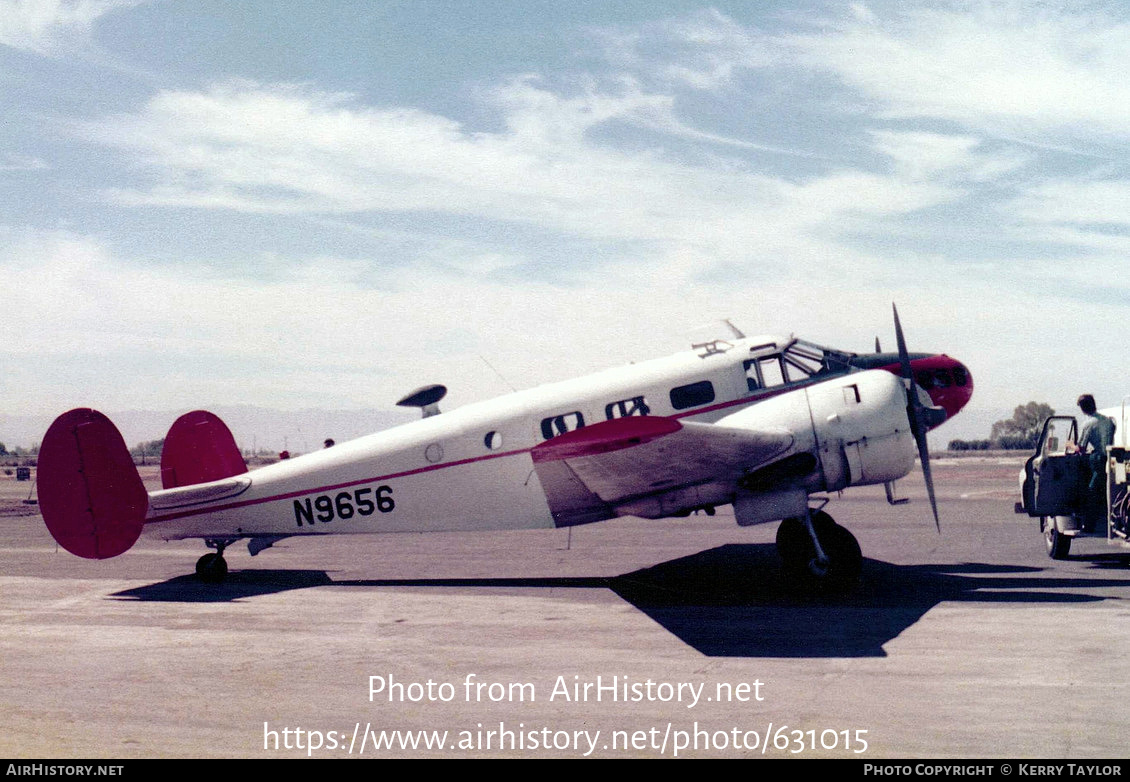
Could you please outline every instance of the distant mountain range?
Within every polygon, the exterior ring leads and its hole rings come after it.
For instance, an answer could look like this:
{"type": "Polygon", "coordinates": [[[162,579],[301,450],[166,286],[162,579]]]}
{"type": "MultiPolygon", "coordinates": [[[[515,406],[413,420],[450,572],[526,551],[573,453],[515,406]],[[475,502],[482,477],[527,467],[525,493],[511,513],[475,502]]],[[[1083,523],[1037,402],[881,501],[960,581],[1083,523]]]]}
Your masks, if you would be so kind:
{"type": "MultiPolygon", "coordinates": [[[[208,408],[227,423],[241,449],[247,451],[263,449],[274,452],[286,449],[295,454],[320,449],[327,437],[339,443],[417,419],[420,413],[413,411],[365,409],[344,411],[313,408],[295,411],[284,411],[247,405],[208,408]]],[[[121,431],[128,447],[163,438],[175,419],[187,410],[174,411],[143,411],[105,412],[121,431]]],[[[942,451],[951,439],[982,439],[988,437],[992,422],[1008,415],[998,410],[967,408],[951,422],[930,434],[931,451],[942,451]]],[[[15,447],[28,447],[40,442],[54,417],[49,416],[13,416],[0,413],[0,440],[9,450],[15,447]]]]}
{"type": "MultiPolygon", "coordinates": [[[[364,409],[347,411],[318,409],[283,411],[247,405],[208,408],[226,422],[241,449],[247,451],[263,449],[276,452],[286,449],[296,454],[321,449],[326,438],[332,438],[339,443],[419,418],[419,412],[412,411],[364,409]]],[[[131,410],[118,412],[104,411],[118,428],[128,446],[163,438],[172,424],[186,410],[170,411],[131,410]]],[[[0,413],[0,441],[10,450],[16,447],[30,447],[40,441],[53,420],[52,416],[13,416],[0,413]]]]}

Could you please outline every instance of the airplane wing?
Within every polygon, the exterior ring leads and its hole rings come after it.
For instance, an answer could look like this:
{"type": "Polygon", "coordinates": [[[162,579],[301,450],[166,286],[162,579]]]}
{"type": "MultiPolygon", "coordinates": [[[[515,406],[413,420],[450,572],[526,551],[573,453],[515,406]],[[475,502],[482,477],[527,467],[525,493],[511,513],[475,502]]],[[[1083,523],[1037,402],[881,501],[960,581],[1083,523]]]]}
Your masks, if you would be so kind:
{"type": "Polygon", "coordinates": [[[649,416],[633,416],[602,422],[564,434],[535,447],[530,453],[558,526],[586,523],[623,515],[661,516],[717,501],[708,499],[720,485],[728,492],[741,477],[787,455],[795,440],[786,429],[758,431],[649,416]]]}

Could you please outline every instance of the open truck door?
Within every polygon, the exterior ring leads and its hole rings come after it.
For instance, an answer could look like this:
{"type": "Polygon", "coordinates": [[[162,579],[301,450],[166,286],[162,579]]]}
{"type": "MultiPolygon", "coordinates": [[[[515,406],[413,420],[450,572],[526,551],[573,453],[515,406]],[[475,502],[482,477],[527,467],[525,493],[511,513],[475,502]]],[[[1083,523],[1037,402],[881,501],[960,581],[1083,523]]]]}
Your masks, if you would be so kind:
{"type": "Polygon", "coordinates": [[[1080,491],[1085,485],[1082,481],[1086,467],[1086,458],[1083,453],[1067,453],[1067,444],[1076,442],[1078,437],[1078,424],[1073,416],[1052,416],[1045,421],[1035,452],[1025,463],[1022,488],[1023,506],[1029,516],[1069,515],[1077,510],[1080,499],[1080,491]]]}
{"type": "Polygon", "coordinates": [[[1016,510],[1039,519],[1046,543],[1048,555],[1054,559],[1064,559],[1068,555],[1072,539],[1084,529],[1085,503],[1087,495],[1087,482],[1090,476],[1086,455],[1078,452],[1068,452],[1068,445],[1078,442],[1078,424],[1073,416],[1052,416],[1045,421],[1034,453],[1025,463],[1021,478],[1021,501],[1016,510]]]}
{"type": "Polygon", "coordinates": [[[1114,446],[1107,449],[1105,491],[1089,487],[1093,474],[1089,462],[1089,456],[1073,448],[1068,453],[1068,445],[1078,443],[1078,423],[1071,416],[1052,416],[1045,421],[1035,452],[1026,462],[1020,477],[1022,500],[1016,505],[1016,511],[1039,519],[1048,554],[1052,559],[1065,559],[1069,553],[1072,540],[1077,537],[1106,537],[1111,545],[1130,547],[1130,448],[1114,446]]]}

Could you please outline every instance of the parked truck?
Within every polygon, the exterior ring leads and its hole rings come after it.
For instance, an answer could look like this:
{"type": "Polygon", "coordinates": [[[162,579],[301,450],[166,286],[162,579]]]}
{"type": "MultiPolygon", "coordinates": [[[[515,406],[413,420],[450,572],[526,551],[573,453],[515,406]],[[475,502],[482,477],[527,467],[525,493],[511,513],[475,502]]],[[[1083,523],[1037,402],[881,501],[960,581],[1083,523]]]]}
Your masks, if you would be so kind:
{"type": "Polygon", "coordinates": [[[1130,430],[1126,417],[1128,413],[1125,402],[1121,407],[1098,411],[1114,420],[1116,425],[1114,444],[1106,449],[1105,482],[1093,472],[1090,456],[1079,449],[1079,424],[1073,416],[1052,416],[1045,420],[1034,454],[1026,462],[1020,476],[1021,501],[1016,504],[1016,512],[1038,519],[1048,554],[1052,559],[1062,560],[1068,556],[1073,539],[1083,537],[1105,537],[1111,545],[1130,548],[1130,483],[1130,452],[1127,435],[1130,430]]]}

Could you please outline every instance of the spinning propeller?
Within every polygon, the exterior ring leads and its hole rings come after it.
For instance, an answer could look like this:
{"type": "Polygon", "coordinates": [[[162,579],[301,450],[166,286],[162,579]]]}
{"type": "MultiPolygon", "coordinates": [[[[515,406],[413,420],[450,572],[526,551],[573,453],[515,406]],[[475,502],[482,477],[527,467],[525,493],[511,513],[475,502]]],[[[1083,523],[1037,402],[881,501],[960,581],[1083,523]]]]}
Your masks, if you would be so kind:
{"type": "Polygon", "coordinates": [[[892,304],[897,343],[902,377],[906,386],[908,419],[918,447],[919,458],[937,530],[940,534],[940,525],[934,488],[932,478],[926,434],[931,425],[936,425],[945,420],[946,414],[944,410],[926,405],[919,398],[901,325],[896,306],[892,304]]]}

